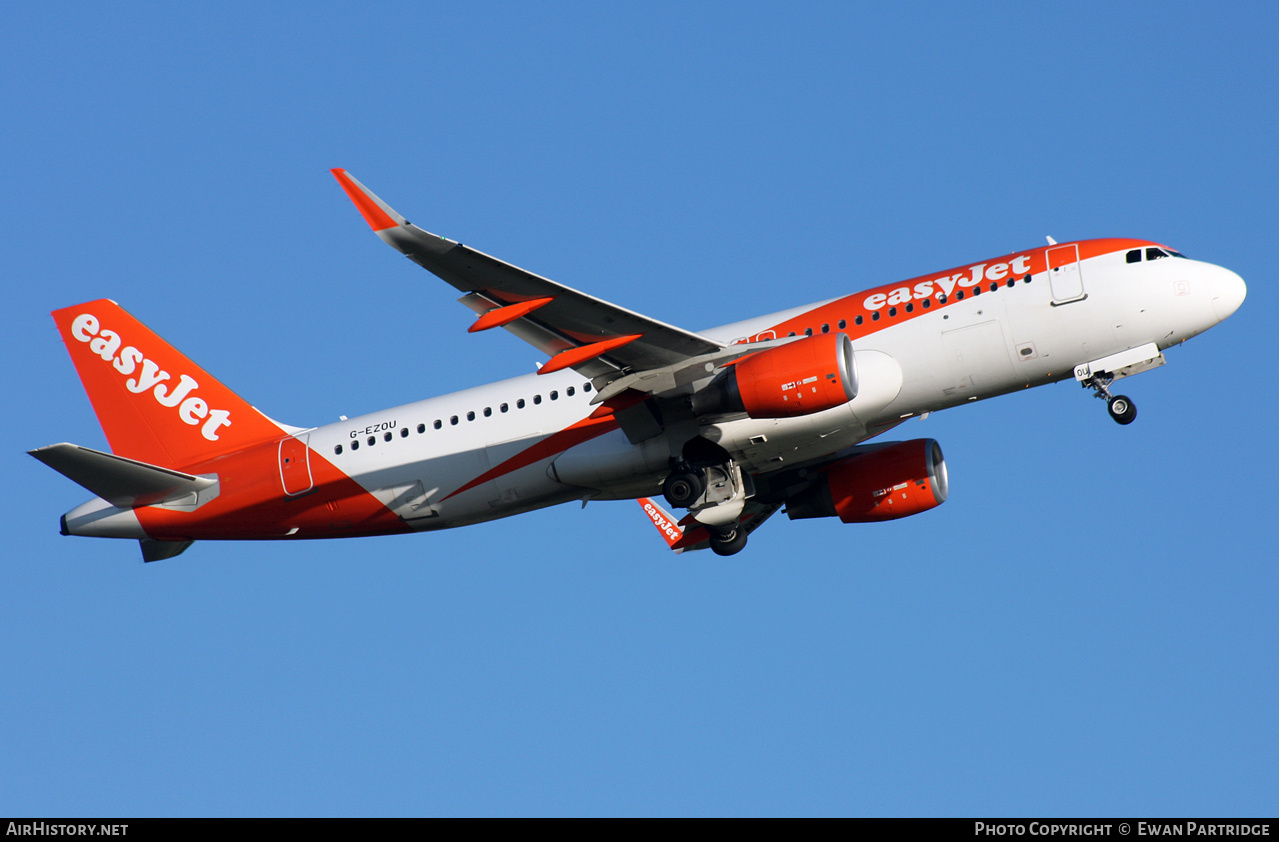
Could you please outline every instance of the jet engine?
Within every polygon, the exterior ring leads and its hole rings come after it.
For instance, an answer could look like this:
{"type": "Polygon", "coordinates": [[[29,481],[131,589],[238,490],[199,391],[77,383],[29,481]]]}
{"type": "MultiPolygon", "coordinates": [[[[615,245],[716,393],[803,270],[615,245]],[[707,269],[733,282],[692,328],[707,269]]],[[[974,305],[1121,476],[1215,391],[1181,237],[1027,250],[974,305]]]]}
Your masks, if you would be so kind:
{"type": "Polygon", "coordinates": [[[693,395],[693,410],[699,414],[742,412],[755,419],[803,416],[833,408],[853,400],[857,396],[858,381],[851,340],[845,333],[812,336],[744,357],[732,364],[706,388],[693,395]]]}
{"type": "Polygon", "coordinates": [[[813,485],[786,500],[788,518],[795,519],[838,516],[843,523],[868,523],[902,518],[934,508],[944,502],[948,495],[948,480],[945,462],[939,444],[931,438],[882,445],[864,450],[830,465],[813,485]]]}

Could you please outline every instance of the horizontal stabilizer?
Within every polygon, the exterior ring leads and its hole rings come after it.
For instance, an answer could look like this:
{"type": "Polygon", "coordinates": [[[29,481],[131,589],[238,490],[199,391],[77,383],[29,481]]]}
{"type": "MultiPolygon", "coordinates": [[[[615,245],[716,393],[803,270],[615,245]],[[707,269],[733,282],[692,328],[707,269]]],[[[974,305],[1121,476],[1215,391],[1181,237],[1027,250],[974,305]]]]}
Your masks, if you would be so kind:
{"type": "Polygon", "coordinates": [[[193,541],[165,541],[149,539],[141,539],[139,542],[143,556],[144,562],[152,562],[175,557],[183,552],[192,545],[193,541]]]}
{"type": "Polygon", "coordinates": [[[198,492],[216,484],[218,480],[196,476],[68,443],[60,443],[29,451],[32,456],[118,508],[131,508],[153,504],[174,496],[198,492]]]}

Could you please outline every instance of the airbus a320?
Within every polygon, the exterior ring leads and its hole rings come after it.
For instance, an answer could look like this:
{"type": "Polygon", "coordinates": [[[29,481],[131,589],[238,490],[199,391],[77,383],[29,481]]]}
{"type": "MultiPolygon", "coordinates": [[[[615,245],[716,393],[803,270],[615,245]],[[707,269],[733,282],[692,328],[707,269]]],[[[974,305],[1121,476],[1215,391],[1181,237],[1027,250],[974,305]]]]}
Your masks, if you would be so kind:
{"type": "Polygon", "coordinates": [[[293,427],[264,415],[109,299],[100,299],[52,313],[105,434],[110,453],[62,442],[30,453],[95,495],[60,518],[62,535],[139,539],[145,561],[174,557],[197,540],[316,539],[430,531],[479,523],[570,501],[636,499],[671,548],[731,555],[779,508],[791,519],[836,517],[845,523],[877,522],[923,513],[948,499],[947,469],[940,446],[932,438],[882,443],[878,438],[911,417],[1071,378],[1104,399],[1114,421],[1129,425],[1137,414],[1132,399],[1111,391],[1115,381],[1163,364],[1165,350],[1218,324],[1242,305],[1247,289],[1239,275],[1147,240],[1113,238],[1048,244],[699,332],[672,326],[544,278],[413,225],[342,169],[332,173],[381,240],[462,293],[459,301],[476,314],[469,332],[503,328],[546,356],[536,373],[316,427],[293,427]]]}

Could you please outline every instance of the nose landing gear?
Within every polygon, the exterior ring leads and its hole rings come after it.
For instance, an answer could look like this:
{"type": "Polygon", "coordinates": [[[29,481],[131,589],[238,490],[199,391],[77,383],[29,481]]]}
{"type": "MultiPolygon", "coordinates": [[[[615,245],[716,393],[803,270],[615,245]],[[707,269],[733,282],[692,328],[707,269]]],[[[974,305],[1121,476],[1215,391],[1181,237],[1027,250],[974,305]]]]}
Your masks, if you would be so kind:
{"type": "Polygon", "coordinates": [[[1119,395],[1108,399],[1108,410],[1113,420],[1122,425],[1130,424],[1135,419],[1137,412],[1135,405],[1127,396],[1119,395]]]}
{"type": "Polygon", "coordinates": [[[1107,401],[1108,411],[1112,419],[1120,425],[1126,425],[1131,423],[1135,420],[1137,413],[1136,407],[1130,398],[1124,395],[1111,395],[1109,387],[1115,378],[1109,372],[1099,372],[1088,378],[1080,381],[1082,386],[1093,388],[1096,392],[1096,397],[1107,401]]]}

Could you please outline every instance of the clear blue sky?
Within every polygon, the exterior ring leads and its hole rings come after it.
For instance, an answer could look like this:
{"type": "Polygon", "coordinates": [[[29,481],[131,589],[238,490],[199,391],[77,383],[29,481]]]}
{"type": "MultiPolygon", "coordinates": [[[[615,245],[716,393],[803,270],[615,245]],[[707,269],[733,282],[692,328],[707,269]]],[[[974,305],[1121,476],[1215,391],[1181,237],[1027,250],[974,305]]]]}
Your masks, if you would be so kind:
{"type": "Polygon", "coordinates": [[[5,543],[0,590],[0,815],[547,814],[1270,814],[1279,810],[1279,736],[1274,337],[1279,13],[1273,3],[1008,3],[972,4],[307,4],[6,4],[0,13],[5,291],[5,543]],[[1123,383],[1141,411],[1124,429],[1072,382],[912,420],[897,437],[936,437],[950,464],[951,500],[933,512],[879,527],[774,518],[737,558],[671,554],[634,503],[563,507],[448,533],[340,542],[198,544],[178,559],[143,566],[135,543],[59,537],[58,517],[86,494],[23,452],[59,440],[105,446],[48,311],[111,296],[274,418],[305,426],[531,371],[539,355],[502,331],[473,336],[454,292],[377,241],[327,171],[344,166],[419,225],[622,305],[695,329],[1057,240],[1119,235],[1154,239],[1241,273],[1250,296],[1230,321],[1168,354],[1169,365],[1123,383]]]}

